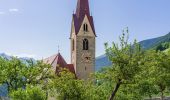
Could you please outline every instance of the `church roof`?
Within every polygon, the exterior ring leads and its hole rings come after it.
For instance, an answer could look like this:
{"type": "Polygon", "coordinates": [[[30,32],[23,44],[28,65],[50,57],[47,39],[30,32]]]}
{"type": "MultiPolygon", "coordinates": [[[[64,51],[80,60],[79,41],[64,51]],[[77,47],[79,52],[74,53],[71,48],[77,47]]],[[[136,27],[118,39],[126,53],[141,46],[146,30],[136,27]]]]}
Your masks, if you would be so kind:
{"type": "Polygon", "coordinates": [[[80,17],[85,15],[86,14],[88,16],[90,16],[89,4],[88,0],[78,0],[77,5],[76,13],[77,17],[80,17]]]}
{"type": "Polygon", "coordinates": [[[63,57],[62,57],[60,53],[59,53],[55,55],[54,55],[43,60],[44,63],[50,64],[53,68],[54,69],[55,69],[57,73],[57,68],[56,67],[66,68],[70,70],[68,71],[75,73],[74,68],[75,67],[71,64],[67,64],[63,57]]]}
{"type": "Polygon", "coordinates": [[[89,4],[88,0],[78,0],[77,5],[76,12],[77,13],[73,14],[73,18],[75,29],[76,35],[77,35],[83,22],[85,15],[86,15],[89,21],[93,31],[96,36],[95,31],[93,20],[93,18],[94,17],[90,16],[89,4]]]}
{"type": "Polygon", "coordinates": [[[74,73],[75,73],[74,65],[72,64],[67,64],[67,67],[69,70],[70,71],[74,73]]]}

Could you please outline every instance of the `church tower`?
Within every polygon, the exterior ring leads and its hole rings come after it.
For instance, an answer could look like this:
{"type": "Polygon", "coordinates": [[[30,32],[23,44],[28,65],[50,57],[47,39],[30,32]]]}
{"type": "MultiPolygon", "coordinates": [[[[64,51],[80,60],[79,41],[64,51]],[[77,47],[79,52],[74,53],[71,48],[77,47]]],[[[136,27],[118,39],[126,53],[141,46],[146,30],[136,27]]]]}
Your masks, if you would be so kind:
{"type": "Polygon", "coordinates": [[[96,36],[95,31],[93,20],[93,17],[90,15],[89,4],[88,0],[78,0],[77,5],[76,11],[73,15],[72,22],[70,39],[71,43],[71,62],[74,66],[75,71],[76,75],[79,79],[84,79],[86,80],[90,75],[90,74],[95,72],[95,45],[96,39],[95,41],[96,36]]]}

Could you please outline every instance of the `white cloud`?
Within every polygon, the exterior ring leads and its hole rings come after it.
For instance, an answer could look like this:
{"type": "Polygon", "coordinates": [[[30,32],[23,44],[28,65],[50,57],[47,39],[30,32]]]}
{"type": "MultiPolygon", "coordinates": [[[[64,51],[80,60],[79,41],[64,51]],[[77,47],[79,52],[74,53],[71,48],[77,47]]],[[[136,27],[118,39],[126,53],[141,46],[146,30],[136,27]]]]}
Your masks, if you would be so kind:
{"type": "Polygon", "coordinates": [[[12,8],[14,9],[9,9],[9,12],[18,12],[19,10],[20,9],[12,8]]]}

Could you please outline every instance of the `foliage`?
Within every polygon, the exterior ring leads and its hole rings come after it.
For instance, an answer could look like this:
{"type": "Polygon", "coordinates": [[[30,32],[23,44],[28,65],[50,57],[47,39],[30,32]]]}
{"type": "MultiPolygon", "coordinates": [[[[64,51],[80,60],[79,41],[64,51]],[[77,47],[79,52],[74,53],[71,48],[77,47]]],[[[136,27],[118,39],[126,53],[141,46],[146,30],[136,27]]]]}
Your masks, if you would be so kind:
{"type": "Polygon", "coordinates": [[[155,47],[156,51],[163,51],[169,48],[170,48],[170,42],[164,42],[166,43],[162,43],[155,47]]]}
{"type": "Polygon", "coordinates": [[[7,84],[9,92],[11,90],[17,90],[17,88],[22,88],[20,87],[24,86],[24,78],[22,74],[24,73],[22,72],[26,66],[26,64],[25,66],[22,62],[21,64],[21,61],[15,58],[14,58],[11,60],[10,61],[2,58],[0,58],[0,67],[1,71],[0,72],[2,80],[1,78],[0,83],[3,84],[7,84]]]}
{"type": "MultiPolygon", "coordinates": [[[[125,38],[125,34],[124,32],[121,38],[120,36],[120,45],[117,44],[113,42],[113,43],[112,47],[108,47],[108,44],[106,44],[106,52],[109,58],[112,62],[113,66],[108,73],[107,73],[111,80],[113,80],[113,81],[115,85],[115,89],[114,89],[110,98],[110,100],[113,100],[115,97],[118,90],[121,85],[126,84],[134,84],[135,79],[135,75],[137,75],[140,71],[140,65],[141,61],[140,61],[142,57],[142,53],[140,47],[137,43],[138,42],[134,41],[134,45],[128,44],[128,38],[129,37],[125,38]]],[[[128,29],[127,32],[128,34],[128,29]]]]}
{"type": "Polygon", "coordinates": [[[19,91],[15,93],[17,93],[21,92],[17,89],[27,88],[27,85],[35,86],[40,85],[42,90],[43,89],[45,90],[47,89],[47,85],[46,80],[51,77],[51,69],[50,71],[51,66],[46,64],[45,64],[41,61],[36,62],[36,63],[31,60],[26,63],[24,63],[18,59],[17,58],[13,58],[10,60],[5,59],[1,58],[0,59],[0,73],[1,77],[0,78],[0,84],[6,84],[8,88],[8,93],[11,94],[12,92],[19,91]]]}
{"type": "Polygon", "coordinates": [[[163,100],[165,90],[170,86],[169,82],[170,80],[170,66],[169,68],[170,62],[170,55],[168,55],[163,52],[148,51],[146,54],[147,54],[144,67],[145,69],[145,74],[148,75],[147,79],[150,83],[152,86],[150,87],[157,87],[158,90],[157,91],[161,93],[161,96],[163,100]]]}
{"type": "Polygon", "coordinates": [[[69,70],[63,69],[60,73],[59,71],[59,75],[54,75],[54,77],[55,77],[53,81],[50,81],[50,88],[53,89],[51,94],[54,93],[53,96],[56,96],[57,99],[60,100],[66,99],[73,100],[83,99],[84,97],[84,91],[83,84],[82,80],[76,80],[76,79],[75,75],[68,71],[69,70]]]}
{"type": "Polygon", "coordinates": [[[16,91],[12,92],[10,96],[11,96],[12,100],[46,100],[46,95],[45,91],[41,90],[41,88],[37,87],[26,86],[28,87],[25,89],[23,89],[21,88],[16,91]]]}

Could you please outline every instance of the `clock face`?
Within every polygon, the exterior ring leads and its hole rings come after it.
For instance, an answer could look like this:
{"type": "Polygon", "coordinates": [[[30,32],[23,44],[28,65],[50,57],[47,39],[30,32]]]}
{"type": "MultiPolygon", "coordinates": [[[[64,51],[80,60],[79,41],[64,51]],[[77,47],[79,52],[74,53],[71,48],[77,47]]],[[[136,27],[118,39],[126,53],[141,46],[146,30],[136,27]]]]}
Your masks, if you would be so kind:
{"type": "Polygon", "coordinates": [[[82,61],[87,63],[91,62],[91,58],[92,60],[91,55],[90,53],[83,53],[82,56],[82,61]]]}

